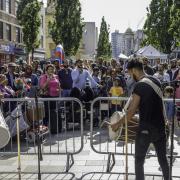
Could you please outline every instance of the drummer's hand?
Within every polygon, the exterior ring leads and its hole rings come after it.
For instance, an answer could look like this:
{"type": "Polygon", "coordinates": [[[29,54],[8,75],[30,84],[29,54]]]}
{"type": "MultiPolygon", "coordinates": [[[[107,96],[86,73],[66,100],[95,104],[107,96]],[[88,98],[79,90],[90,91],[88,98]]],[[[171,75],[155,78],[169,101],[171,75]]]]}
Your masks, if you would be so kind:
{"type": "Polygon", "coordinates": [[[113,131],[116,132],[119,128],[121,125],[119,121],[115,123],[110,125],[113,131]]]}

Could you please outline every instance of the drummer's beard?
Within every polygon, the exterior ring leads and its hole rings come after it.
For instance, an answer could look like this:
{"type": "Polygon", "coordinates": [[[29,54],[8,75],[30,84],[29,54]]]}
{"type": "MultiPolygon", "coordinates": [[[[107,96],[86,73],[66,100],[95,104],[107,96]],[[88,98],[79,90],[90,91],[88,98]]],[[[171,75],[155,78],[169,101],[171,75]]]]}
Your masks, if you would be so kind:
{"type": "Polygon", "coordinates": [[[133,74],[133,78],[137,83],[138,80],[135,74],[133,74]]]}

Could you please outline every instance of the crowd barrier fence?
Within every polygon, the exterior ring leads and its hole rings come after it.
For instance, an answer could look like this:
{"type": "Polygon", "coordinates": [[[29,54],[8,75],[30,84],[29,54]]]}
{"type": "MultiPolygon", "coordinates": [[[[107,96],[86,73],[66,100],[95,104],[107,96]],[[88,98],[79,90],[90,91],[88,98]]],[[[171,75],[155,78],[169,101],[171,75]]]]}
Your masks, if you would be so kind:
{"type": "Polygon", "coordinates": [[[0,155],[17,155],[18,151],[17,134],[17,119],[19,123],[20,135],[21,155],[30,155],[37,154],[38,150],[37,139],[38,134],[41,142],[41,155],[57,155],[67,155],[66,171],[68,171],[74,163],[73,155],[81,152],[83,148],[83,107],[81,101],[75,98],[38,98],[37,109],[36,107],[36,103],[34,98],[25,98],[13,99],[9,99],[4,99],[1,104],[1,108],[5,115],[5,120],[9,127],[11,136],[9,143],[7,146],[0,150],[0,155]],[[15,109],[12,111],[10,110],[15,109]]]}

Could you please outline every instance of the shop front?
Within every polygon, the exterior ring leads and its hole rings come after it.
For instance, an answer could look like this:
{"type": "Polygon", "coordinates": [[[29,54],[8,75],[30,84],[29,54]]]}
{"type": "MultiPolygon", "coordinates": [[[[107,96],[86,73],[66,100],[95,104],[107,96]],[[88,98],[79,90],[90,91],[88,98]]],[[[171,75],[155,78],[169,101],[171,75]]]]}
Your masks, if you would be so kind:
{"type": "Polygon", "coordinates": [[[0,44],[0,65],[6,64],[10,62],[14,62],[15,58],[14,53],[14,47],[15,46],[11,45],[0,44]]]}
{"type": "Polygon", "coordinates": [[[8,45],[4,44],[0,44],[0,65],[7,64],[11,62],[16,62],[17,59],[21,57],[25,57],[23,58],[26,59],[26,55],[24,49],[24,47],[17,47],[17,45],[7,44],[8,45]]]}

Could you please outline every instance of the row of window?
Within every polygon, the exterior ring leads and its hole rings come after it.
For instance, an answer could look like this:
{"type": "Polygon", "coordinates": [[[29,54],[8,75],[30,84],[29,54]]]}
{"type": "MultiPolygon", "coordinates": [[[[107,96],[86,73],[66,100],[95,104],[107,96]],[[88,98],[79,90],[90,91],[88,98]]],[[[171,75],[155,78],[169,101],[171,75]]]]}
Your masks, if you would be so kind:
{"type": "MultiPolygon", "coordinates": [[[[11,14],[12,13],[11,10],[12,4],[12,0],[0,0],[0,10],[4,10],[6,13],[11,14]]],[[[18,7],[18,3],[16,0],[15,3],[15,12],[14,12],[16,16],[17,9],[18,7]]]]}
{"type": "MultiPolygon", "coordinates": [[[[0,22],[0,39],[5,39],[9,41],[12,41],[12,26],[9,24],[5,24],[7,23],[0,22]],[[4,32],[3,30],[5,30],[5,33],[4,32]],[[5,25],[5,29],[4,28],[5,25]]],[[[21,37],[20,29],[19,27],[15,27],[16,34],[15,41],[19,43],[21,42],[21,38],[20,35],[21,37]]]]}

